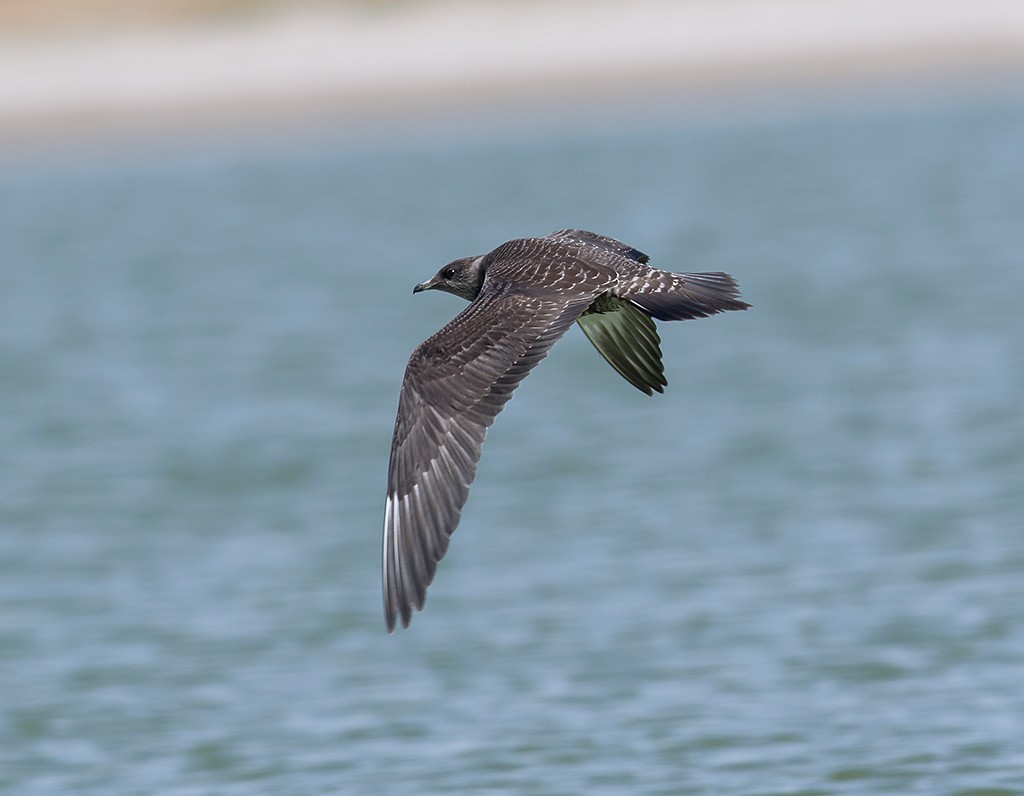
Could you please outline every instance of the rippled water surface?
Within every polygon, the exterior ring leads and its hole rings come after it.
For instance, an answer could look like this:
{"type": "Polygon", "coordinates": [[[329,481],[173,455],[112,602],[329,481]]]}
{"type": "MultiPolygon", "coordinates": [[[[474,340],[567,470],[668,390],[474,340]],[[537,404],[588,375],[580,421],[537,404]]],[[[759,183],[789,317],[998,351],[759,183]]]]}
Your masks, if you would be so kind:
{"type": "Polygon", "coordinates": [[[1024,106],[1019,95],[682,118],[663,115],[605,126],[542,126],[281,144],[240,151],[201,145],[159,155],[3,166],[0,199],[0,792],[15,794],[813,794],[1024,794],[1024,106]],[[616,377],[575,328],[531,377],[494,427],[462,524],[413,628],[388,638],[380,610],[378,556],[386,460],[402,368],[411,349],[462,307],[455,297],[409,292],[447,260],[564,226],[588,227],[634,243],[667,268],[734,272],[754,310],[662,328],[670,390],[650,399],[616,377]]]}

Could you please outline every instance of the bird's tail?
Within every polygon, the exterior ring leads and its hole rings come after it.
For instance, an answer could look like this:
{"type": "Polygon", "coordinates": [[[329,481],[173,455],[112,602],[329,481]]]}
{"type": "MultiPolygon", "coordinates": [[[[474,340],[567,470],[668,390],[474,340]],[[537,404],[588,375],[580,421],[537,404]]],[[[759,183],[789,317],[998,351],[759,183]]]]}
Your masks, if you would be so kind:
{"type": "Polygon", "coordinates": [[[729,274],[721,272],[705,273],[676,273],[661,271],[654,277],[645,278],[642,285],[637,285],[636,292],[628,291],[629,300],[655,318],[663,321],[699,318],[731,310],[746,310],[750,305],[739,298],[739,286],[729,274]]]}

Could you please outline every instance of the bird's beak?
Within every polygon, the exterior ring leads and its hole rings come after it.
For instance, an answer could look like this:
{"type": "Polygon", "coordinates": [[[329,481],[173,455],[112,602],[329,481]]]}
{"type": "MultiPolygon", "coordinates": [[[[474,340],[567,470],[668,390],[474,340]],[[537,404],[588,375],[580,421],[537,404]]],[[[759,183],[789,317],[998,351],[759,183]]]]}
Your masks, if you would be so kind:
{"type": "Polygon", "coordinates": [[[425,281],[418,284],[413,288],[413,294],[420,292],[430,289],[434,287],[434,283],[433,278],[429,280],[425,281]]]}

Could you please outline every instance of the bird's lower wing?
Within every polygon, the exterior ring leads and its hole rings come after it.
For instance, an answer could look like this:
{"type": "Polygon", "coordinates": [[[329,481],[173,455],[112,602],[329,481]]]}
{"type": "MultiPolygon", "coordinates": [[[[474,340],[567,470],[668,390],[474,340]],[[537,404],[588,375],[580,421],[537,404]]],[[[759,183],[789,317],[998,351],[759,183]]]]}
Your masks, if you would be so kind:
{"type": "Polygon", "coordinates": [[[426,591],[456,527],[476,470],[487,430],[521,381],[586,308],[592,298],[519,291],[494,287],[485,291],[460,314],[415,350],[405,372],[391,452],[383,541],[383,589],[385,618],[390,632],[398,620],[408,627],[413,611],[423,608],[426,591]]]}
{"type": "Polygon", "coordinates": [[[598,351],[618,373],[637,388],[649,395],[654,391],[663,392],[667,382],[665,378],[659,337],[653,319],[630,303],[606,294],[595,301],[591,310],[580,316],[578,323],[598,351]]]}

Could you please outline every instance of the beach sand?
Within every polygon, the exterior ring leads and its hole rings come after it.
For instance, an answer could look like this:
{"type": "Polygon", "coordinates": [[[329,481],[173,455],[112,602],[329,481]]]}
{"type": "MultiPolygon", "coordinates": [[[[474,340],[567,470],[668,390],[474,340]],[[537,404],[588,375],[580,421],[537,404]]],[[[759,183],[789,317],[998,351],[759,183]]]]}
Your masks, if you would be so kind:
{"type": "Polygon", "coordinates": [[[168,0],[150,6],[153,13],[121,15],[119,0],[92,0],[95,14],[64,18],[27,13],[0,20],[0,140],[6,148],[39,148],[98,138],[177,136],[240,127],[328,124],[339,127],[494,110],[503,106],[570,107],[648,95],[712,98],[782,89],[827,94],[838,86],[922,85],[939,81],[1015,79],[1024,75],[1024,4],[1019,0],[642,0],[622,2],[576,0],[350,4],[282,8],[272,3],[242,15],[201,13],[224,5],[168,0]]]}

